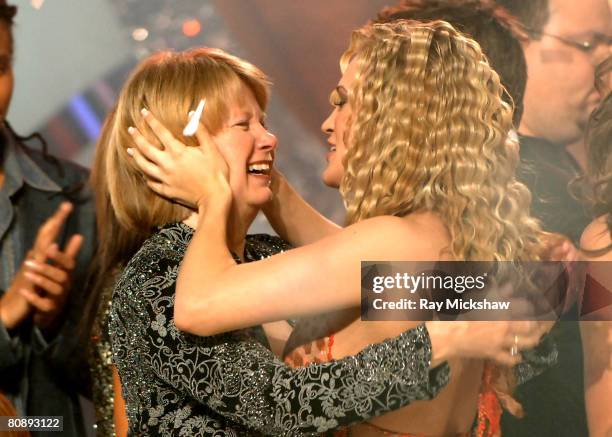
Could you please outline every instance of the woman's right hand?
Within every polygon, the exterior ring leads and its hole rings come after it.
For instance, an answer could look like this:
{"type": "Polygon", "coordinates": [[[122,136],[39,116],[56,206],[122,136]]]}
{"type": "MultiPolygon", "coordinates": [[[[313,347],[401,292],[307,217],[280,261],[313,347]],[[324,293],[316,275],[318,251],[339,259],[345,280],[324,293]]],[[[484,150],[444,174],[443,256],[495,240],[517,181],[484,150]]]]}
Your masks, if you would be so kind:
{"type": "Polygon", "coordinates": [[[149,143],[145,137],[135,127],[130,127],[128,131],[133,137],[136,148],[128,148],[127,152],[134,158],[135,162],[147,179],[147,185],[159,195],[176,201],[194,209],[208,206],[212,202],[219,201],[229,205],[231,201],[231,192],[229,184],[229,172],[227,164],[210,135],[201,123],[196,131],[199,147],[188,147],[180,141],[148,111],[143,109],[143,117],[163,146],[164,151],[149,143]]]}
{"type": "Polygon", "coordinates": [[[430,336],[432,345],[432,363],[436,364],[453,357],[489,359],[503,365],[512,366],[518,364],[521,360],[520,350],[533,348],[539,343],[541,338],[550,328],[550,323],[532,321],[428,321],[426,326],[430,336]]]}

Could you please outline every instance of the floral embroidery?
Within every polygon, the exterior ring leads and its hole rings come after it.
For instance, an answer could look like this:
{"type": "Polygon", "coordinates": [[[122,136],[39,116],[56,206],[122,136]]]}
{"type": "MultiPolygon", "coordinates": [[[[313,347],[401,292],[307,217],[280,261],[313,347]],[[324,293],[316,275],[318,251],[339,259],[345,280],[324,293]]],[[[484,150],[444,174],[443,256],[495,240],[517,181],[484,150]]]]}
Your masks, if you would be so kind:
{"type": "MultiPolygon", "coordinates": [[[[431,346],[427,332],[423,325],[385,342],[368,347],[355,356],[309,368],[291,369],[278,360],[256,337],[262,333],[260,327],[208,337],[199,337],[180,332],[173,323],[175,284],[179,266],[193,232],[184,224],[167,225],[146,242],[125,268],[114,290],[110,318],[110,329],[114,359],[121,377],[131,435],[230,436],[267,434],[294,436],[315,434],[364,420],[404,406],[414,400],[431,399],[449,380],[448,366],[443,364],[430,372],[431,346]]],[[[288,248],[280,239],[266,235],[248,236],[245,252],[249,260],[261,259],[288,248]]]]}

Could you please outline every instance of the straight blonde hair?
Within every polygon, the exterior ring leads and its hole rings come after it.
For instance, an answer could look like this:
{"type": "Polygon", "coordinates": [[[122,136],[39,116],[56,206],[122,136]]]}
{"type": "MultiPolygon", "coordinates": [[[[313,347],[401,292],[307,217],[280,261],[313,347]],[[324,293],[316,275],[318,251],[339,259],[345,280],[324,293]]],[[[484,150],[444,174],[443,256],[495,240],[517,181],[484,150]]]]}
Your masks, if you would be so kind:
{"type": "Polygon", "coordinates": [[[83,324],[85,335],[89,335],[103,290],[120,267],[125,265],[158,226],[185,219],[191,213],[187,208],[156,194],[149,189],[140,171],[126,151],[128,147],[135,147],[132,136],[127,132],[130,126],[136,127],[153,146],[163,147],[141,115],[142,108],[146,108],[179,139],[188,146],[198,146],[195,137],[182,137],[182,131],[188,119],[188,111],[195,109],[201,98],[207,100],[202,122],[213,136],[221,129],[229,116],[230,105],[243,103],[245,86],[252,92],[262,111],[266,108],[269,97],[269,81],[265,74],[254,65],[218,49],[197,48],[182,52],[160,52],[142,61],[131,74],[120,94],[115,108],[106,119],[97,144],[91,179],[96,198],[97,233],[99,245],[90,282],[92,290],[83,324]]]}

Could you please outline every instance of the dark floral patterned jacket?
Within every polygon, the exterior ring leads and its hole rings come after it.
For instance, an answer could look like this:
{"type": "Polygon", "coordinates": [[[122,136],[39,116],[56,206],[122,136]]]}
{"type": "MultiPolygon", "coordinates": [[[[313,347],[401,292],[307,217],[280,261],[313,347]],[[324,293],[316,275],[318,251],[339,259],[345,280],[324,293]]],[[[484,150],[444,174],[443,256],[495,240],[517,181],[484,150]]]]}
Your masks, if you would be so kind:
{"type": "MultiPolygon", "coordinates": [[[[193,233],[192,229],[181,223],[166,226],[147,241],[126,267],[114,290],[110,318],[110,331],[114,358],[120,374],[126,403],[131,435],[226,436],[253,435],[301,435],[316,434],[364,420],[404,406],[415,400],[430,399],[448,382],[449,372],[446,364],[430,371],[431,345],[426,329],[422,325],[394,339],[368,347],[355,356],[324,364],[298,369],[288,368],[268,350],[260,327],[208,337],[197,337],[178,331],[173,322],[175,285],[180,263],[193,233]]],[[[247,236],[245,258],[250,261],[270,256],[287,247],[280,239],[266,235],[247,236]]]]}

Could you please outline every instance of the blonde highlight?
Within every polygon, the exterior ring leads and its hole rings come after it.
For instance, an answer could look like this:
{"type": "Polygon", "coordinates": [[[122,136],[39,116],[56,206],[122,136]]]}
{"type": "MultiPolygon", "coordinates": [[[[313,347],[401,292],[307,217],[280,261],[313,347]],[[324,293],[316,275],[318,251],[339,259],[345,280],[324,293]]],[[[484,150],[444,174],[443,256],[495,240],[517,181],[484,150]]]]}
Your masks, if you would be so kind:
{"type": "Polygon", "coordinates": [[[351,60],[358,62],[356,84],[349,93],[349,103],[354,111],[350,126],[348,151],[345,157],[345,174],[340,187],[347,206],[347,223],[353,223],[371,217],[382,215],[404,216],[413,212],[427,210],[436,212],[446,224],[451,236],[450,252],[455,259],[465,260],[498,261],[539,260],[542,252],[541,233],[537,222],[529,216],[530,193],[525,186],[516,181],[514,174],[516,159],[505,144],[511,126],[512,110],[502,99],[503,88],[496,73],[490,68],[477,43],[459,33],[446,22],[421,23],[401,20],[393,23],[369,25],[354,32],[350,46],[343,56],[341,64],[344,70],[351,60]]]}

